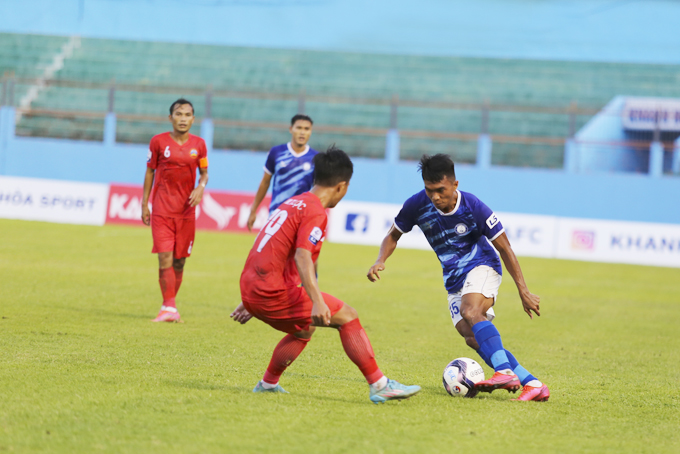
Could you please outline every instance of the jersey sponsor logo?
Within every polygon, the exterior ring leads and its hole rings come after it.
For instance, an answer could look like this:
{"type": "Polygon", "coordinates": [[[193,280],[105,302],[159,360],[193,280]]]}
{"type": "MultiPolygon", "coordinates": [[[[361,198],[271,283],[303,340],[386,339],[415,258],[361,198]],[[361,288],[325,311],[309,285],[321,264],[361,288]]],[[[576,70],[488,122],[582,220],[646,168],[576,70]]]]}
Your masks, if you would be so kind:
{"type": "Polygon", "coordinates": [[[292,199],[292,198],[287,200],[282,204],[291,206],[298,209],[299,210],[301,210],[306,207],[306,205],[302,200],[292,199]]]}
{"type": "Polygon", "coordinates": [[[321,241],[323,234],[322,230],[318,227],[314,227],[309,237],[309,241],[314,245],[317,245],[319,241],[321,241]]]}
{"type": "Polygon", "coordinates": [[[147,155],[147,162],[150,162],[152,157],[152,153],[151,149],[149,149],[147,155]]]}
{"type": "Polygon", "coordinates": [[[168,147],[167,145],[164,152],[164,157],[167,158],[169,158],[171,154],[169,145],[168,147]]]}
{"type": "Polygon", "coordinates": [[[190,153],[190,157],[194,159],[196,159],[198,156],[198,151],[195,149],[191,149],[190,153]]]}
{"type": "Polygon", "coordinates": [[[487,218],[486,223],[489,229],[493,229],[499,222],[499,220],[495,214],[496,213],[493,213],[487,218]]]}
{"type": "MultiPolygon", "coordinates": [[[[469,230],[467,225],[463,223],[460,223],[455,226],[455,230],[457,234],[462,235],[466,234],[468,231],[469,230]]],[[[487,223],[488,225],[488,221],[487,219],[487,223]]]]}

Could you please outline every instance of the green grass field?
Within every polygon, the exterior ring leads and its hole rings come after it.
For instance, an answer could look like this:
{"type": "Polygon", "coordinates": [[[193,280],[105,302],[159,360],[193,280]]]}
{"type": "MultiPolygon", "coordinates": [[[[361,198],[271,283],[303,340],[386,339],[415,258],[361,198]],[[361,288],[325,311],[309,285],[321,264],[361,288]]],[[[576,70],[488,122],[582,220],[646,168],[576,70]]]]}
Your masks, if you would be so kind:
{"type": "Polygon", "coordinates": [[[320,287],[355,307],[373,344],[380,367],[389,377],[424,388],[418,396],[406,401],[372,405],[362,375],[344,355],[337,331],[321,330],[281,380],[289,395],[256,395],[251,392],[282,335],[255,319],[243,326],[230,321],[229,314],[239,301],[238,282],[242,264],[253,240],[251,236],[199,232],[177,301],[185,324],[152,324],[160,303],[156,257],[150,253],[152,237],[147,229],[115,226],[95,227],[0,220],[0,452],[114,452],[393,453],[679,453],[680,448],[680,270],[673,269],[520,258],[530,289],[541,296],[543,317],[531,321],[523,312],[511,278],[504,281],[496,308],[496,322],[505,343],[525,367],[551,386],[549,403],[512,403],[510,394],[499,391],[472,399],[450,398],[441,385],[443,366],[460,355],[478,359],[456,334],[450,320],[438,262],[429,251],[397,250],[378,284],[370,284],[364,275],[377,253],[377,248],[327,244],[320,258],[320,287]]]}

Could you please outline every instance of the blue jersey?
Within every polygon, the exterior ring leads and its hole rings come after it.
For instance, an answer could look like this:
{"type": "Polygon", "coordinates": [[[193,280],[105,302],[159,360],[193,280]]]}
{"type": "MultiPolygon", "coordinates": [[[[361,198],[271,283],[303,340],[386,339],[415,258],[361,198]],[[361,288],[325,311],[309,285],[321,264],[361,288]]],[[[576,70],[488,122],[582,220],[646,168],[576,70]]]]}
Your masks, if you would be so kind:
{"type": "Polygon", "coordinates": [[[461,289],[469,272],[477,266],[486,265],[502,275],[502,269],[499,256],[488,240],[494,240],[504,232],[502,224],[491,210],[474,195],[466,192],[459,191],[456,207],[448,214],[436,209],[424,190],[407,199],[395,220],[395,227],[403,233],[410,232],[414,225],[418,225],[441,262],[445,286],[449,293],[456,293],[461,289]]]}
{"type": "Polygon", "coordinates": [[[276,146],[271,149],[268,155],[264,169],[268,174],[273,175],[272,197],[269,209],[270,214],[282,203],[291,197],[301,194],[310,190],[313,185],[313,158],[318,152],[308,146],[301,153],[296,153],[291,147],[290,143],[276,146]]]}

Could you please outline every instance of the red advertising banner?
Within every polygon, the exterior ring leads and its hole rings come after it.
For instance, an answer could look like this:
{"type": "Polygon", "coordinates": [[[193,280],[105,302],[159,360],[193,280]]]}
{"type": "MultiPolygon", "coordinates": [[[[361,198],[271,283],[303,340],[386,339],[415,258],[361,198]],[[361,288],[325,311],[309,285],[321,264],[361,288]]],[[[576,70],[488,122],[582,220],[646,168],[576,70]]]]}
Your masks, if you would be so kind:
{"type": "MultiPolygon", "coordinates": [[[[246,232],[250,208],[255,194],[238,192],[206,190],[200,204],[196,209],[197,218],[196,225],[198,229],[210,230],[246,232]]],[[[106,219],[106,224],[125,224],[142,226],[141,215],[142,197],[143,191],[141,186],[111,184],[110,188],[106,219]]],[[[269,196],[268,195],[260,206],[254,226],[254,230],[258,230],[265,224],[268,217],[269,196]]]]}

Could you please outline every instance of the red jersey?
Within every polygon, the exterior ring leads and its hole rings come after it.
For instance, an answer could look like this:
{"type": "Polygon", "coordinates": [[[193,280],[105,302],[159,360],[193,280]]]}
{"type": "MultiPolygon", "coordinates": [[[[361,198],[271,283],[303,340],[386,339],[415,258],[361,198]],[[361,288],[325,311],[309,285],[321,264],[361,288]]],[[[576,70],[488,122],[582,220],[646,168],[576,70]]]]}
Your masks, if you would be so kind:
{"type": "Polygon", "coordinates": [[[190,134],[187,142],[181,145],[174,141],[170,133],[166,132],[153,137],[150,144],[147,167],[156,170],[154,181],[154,189],[151,199],[153,214],[167,217],[186,218],[195,217],[195,207],[190,206],[188,199],[196,184],[196,171],[198,167],[203,168],[208,168],[207,150],[204,140],[197,136],[190,134]]]}
{"type": "Polygon", "coordinates": [[[249,254],[240,281],[242,299],[250,301],[287,298],[287,288],[297,286],[301,282],[294,259],[297,248],[303,248],[312,252],[312,260],[316,262],[325,238],[327,223],[327,214],[318,197],[310,192],[307,192],[284,201],[272,214],[265,227],[261,229],[249,254]]]}

